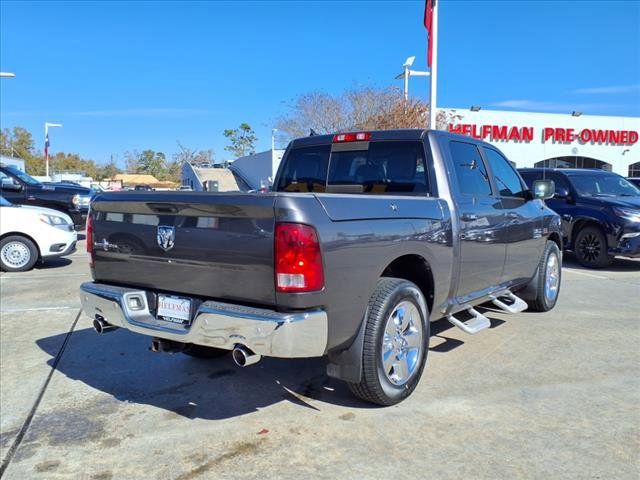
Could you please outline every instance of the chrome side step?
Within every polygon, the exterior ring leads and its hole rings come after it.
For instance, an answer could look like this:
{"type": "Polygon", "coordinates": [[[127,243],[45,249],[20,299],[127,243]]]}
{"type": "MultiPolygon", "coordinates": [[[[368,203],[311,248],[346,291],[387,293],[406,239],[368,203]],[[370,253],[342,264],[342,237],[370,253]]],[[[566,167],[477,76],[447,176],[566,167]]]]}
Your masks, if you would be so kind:
{"type": "Polygon", "coordinates": [[[490,327],[491,323],[489,319],[485,316],[470,306],[466,311],[472,316],[472,318],[464,322],[452,315],[447,316],[448,321],[468,334],[475,334],[490,327]]]}
{"type": "Polygon", "coordinates": [[[522,312],[528,308],[528,304],[522,299],[517,296],[511,292],[507,292],[495,297],[492,301],[493,304],[505,312],[513,314],[522,312]]]}

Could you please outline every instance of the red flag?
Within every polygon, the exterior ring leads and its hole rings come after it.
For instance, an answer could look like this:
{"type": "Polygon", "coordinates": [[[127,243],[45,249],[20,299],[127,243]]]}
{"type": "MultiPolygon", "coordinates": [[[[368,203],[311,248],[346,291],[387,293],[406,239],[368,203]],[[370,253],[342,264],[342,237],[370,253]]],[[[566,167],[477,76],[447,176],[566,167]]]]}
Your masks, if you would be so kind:
{"type": "Polygon", "coordinates": [[[435,4],[436,0],[425,0],[424,25],[427,30],[428,34],[428,48],[427,63],[430,68],[432,64],[432,33],[433,11],[435,4]]]}

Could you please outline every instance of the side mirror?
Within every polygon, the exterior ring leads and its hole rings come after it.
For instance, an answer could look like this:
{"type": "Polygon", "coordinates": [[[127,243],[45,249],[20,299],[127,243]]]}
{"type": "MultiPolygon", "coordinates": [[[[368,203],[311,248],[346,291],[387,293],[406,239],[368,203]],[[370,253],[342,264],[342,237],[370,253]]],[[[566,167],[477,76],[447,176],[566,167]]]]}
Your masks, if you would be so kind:
{"type": "Polygon", "coordinates": [[[570,193],[567,188],[563,187],[560,187],[556,189],[555,194],[553,198],[566,200],[570,197],[570,193]]]}
{"type": "Polygon", "coordinates": [[[10,179],[3,179],[1,186],[2,190],[18,192],[22,190],[22,185],[19,183],[15,182],[15,183],[10,179]]]}
{"type": "Polygon", "coordinates": [[[555,193],[555,185],[554,181],[550,180],[537,180],[533,182],[533,191],[534,197],[542,200],[546,200],[552,198],[555,193]]]}

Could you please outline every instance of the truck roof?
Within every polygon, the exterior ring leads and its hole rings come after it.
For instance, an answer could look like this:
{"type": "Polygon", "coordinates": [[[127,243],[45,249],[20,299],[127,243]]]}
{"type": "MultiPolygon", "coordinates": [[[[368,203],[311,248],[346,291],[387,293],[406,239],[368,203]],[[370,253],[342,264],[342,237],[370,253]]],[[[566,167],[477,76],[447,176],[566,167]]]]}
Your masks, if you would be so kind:
{"type": "MultiPolygon", "coordinates": [[[[424,129],[398,129],[394,130],[351,130],[354,132],[365,131],[371,134],[371,141],[380,140],[422,140],[427,131],[424,129]]],[[[316,135],[305,137],[297,138],[292,141],[291,146],[296,147],[316,145],[331,144],[335,134],[327,134],[323,135],[316,135]]]]}
{"type": "MultiPolygon", "coordinates": [[[[370,141],[401,140],[417,141],[423,140],[428,133],[435,134],[439,136],[446,136],[459,139],[464,141],[491,146],[491,145],[479,139],[473,138],[468,136],[441,130],[421,129],[416,128],[414,129],[367,130],[366,129],[360,130],[349,130],[349,132],[366,132],[371,134],[370,141]]],[[[338,133],[348,133],[346,132],[338,132],[331,134],[315,135],[293,139],[290,145],[292,147],[299,147],[319,145],[331,144],[333,140],[334,135],[338,133]]]]}

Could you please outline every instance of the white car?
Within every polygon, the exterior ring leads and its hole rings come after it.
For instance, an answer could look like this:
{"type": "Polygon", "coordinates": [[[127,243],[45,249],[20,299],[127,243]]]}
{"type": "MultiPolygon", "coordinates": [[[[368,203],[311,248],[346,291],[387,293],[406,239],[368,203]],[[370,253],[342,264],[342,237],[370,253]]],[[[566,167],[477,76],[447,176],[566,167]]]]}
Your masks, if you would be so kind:
{"type": "Polygon", "coordinates": [[[0,196],[0,270],[13,272],[30,270],[38,261],[70,254],[75,250],[77,235],[70,217],[62,212],[46,208],[32,206],[14,205],[0,196]]]}

